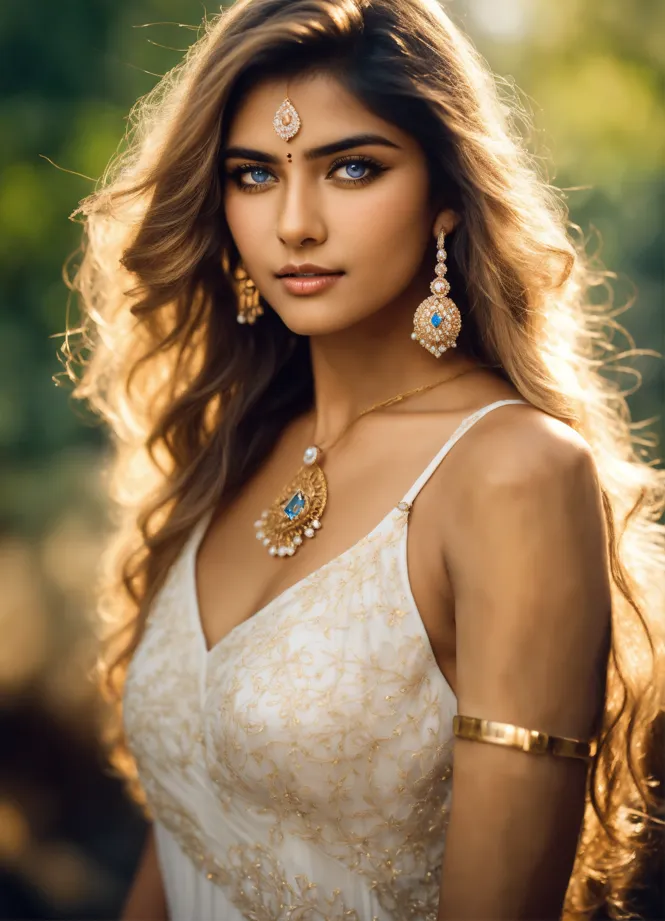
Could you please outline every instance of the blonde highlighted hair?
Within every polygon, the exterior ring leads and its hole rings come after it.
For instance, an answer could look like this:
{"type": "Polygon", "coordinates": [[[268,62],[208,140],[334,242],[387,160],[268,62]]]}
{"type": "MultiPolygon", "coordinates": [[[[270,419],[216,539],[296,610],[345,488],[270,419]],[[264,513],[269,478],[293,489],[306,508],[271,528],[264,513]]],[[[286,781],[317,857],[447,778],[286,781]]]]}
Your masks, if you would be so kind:
{"type": "Polygon", "coordinates": [[[233,496],[263,461],[285,424],[312,404],[312,375],[306,339],[293,334],[269,308],[254,327],[236,324],[236,292],[230,278],[240,259],[224,218],[219,152],[237,105],[252,86],[266,78],[316,71],[332,73],[372,111],[416,137],[426,154],[434,199],[458,210],[462,221],[448,240],[450,278],[464,321],[458,347],[504,375],[530,403],[577,430],[591,446],[599,475],[607,524],[613,593],[612,640],[599,748],[589,772],[586,812],[563,918],[588,917],[601,905],[620,918],[648,854],[661,803],[655,793],[650,759],[662,706],[664,656],[665,544],[661,514],[665,506],[665,473],[647,459],[621,390],[603,371],[619,358],[610,333],[619,328],[609,295],[600,306],[591,289],[607,289],[608,274],[587,257],[557,192],[540,176],[514,125],[519,105],[508,108],[481,57],[434,0],[242,0],[207,23],[184,58],[132,111],[125,149],[114,158],[95,191],[75,211],[84,225],[83,257],[71,283],[85,318],[66,340],[66,362],[76,390],[111,427],[115,449],[110,486],[119,518],[100,601],[106,631],[96,674],[115,714],[106,737],[110,759],[140,802],[142,794],[122,733],[122,691],[126,668],[141,637],[150,605],[193,527],[214,505],[233,496]]]}

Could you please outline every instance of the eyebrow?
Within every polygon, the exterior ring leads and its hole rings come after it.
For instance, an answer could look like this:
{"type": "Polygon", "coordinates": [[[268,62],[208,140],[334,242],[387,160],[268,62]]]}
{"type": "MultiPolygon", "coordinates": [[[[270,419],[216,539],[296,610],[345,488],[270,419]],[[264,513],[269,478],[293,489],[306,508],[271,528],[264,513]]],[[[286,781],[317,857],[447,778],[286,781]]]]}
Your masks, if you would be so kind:
{"type": "MultiPolygon", "coordinates": [[[[306,150],[303,155],[305,160],[310,161],[356,147],[366,145],[373,145],[384,146],[396,149],[401,149],[398,144],[379,134],[364,133],[348,137],[306,150]]],[[[224,149],[221,153],[222,160],[233,158],[245,158],[272,164],[278,164],[280,160],[278,156],[255,149],[238,146],[233,146],[224,149]]]]}

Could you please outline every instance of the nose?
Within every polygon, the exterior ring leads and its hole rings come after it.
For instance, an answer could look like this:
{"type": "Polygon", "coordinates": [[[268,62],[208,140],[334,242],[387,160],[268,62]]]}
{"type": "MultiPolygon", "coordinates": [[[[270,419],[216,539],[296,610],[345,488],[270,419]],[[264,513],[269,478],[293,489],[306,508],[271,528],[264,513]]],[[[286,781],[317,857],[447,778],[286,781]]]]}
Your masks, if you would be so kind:
{"type": "Polygon", "coordinates": [[[279,213],[277,219],[277,235],[287,249],[293,249],[308,244],[320,244],[326,239],[325,224],[320,213],[318,195],[304,180],[291,177],[289,182],[283,184],[283,190],[279,202],[279,213]]]}

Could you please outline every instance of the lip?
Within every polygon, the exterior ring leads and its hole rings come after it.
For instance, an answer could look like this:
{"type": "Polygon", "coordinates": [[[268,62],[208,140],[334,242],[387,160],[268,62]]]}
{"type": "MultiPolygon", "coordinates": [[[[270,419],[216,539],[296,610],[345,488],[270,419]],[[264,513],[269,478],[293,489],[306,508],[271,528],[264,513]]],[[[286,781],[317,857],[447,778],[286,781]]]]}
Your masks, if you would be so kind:
{"type": "Polygon", "coordinates": [[[307,295],[317,293],[332,286],[342,277],[343,273],[337,273],[333,274],[326,274],[307,278],[281,277],[280,280],[289,293],[296,295],[307,295]]]}
{"type": "Polygon", "coordinates": [[[296,274],[305,273],[318,275],[338,274],[338,270],[334,270],[323,266],[311,263],[304,263],[299,265],[291,264],[284,265],[276,274],[279,277],[289,274],[296,274]]]}

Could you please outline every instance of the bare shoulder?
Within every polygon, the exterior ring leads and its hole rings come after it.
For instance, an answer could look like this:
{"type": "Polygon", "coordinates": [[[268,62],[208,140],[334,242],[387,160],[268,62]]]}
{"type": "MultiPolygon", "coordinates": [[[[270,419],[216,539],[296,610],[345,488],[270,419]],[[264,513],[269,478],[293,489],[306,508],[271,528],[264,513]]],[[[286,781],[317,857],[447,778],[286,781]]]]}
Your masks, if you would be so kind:
{"type": "MultiPolygon", "coordinates": [[[[577,647],[581,655],[599,648],[607,628],[610,605],[605,521],[599,480],[589,444],[569,426],[530,406],[506,406],[491,413],[494,419],[486,418],[458,457],[445,534],[445,557],[455,596],[460,694],[477,692],[478,675],[491,676],[490,663],[479,663],[475,638],[482,635],[492,640],[489,646],[496,661],[502,648],[507,662],[514,650],[536,649],[545,636],[549,638],[541,653],[554,661],[558,642],[561,668],[573,669],[570,650],[577,647]]],[[[533,677],[532,691],[539,685],[533,677]]]]}
{"type": "Polygon", "coordinates": [[[557,567],[572,565],[567,555],[575,556],[575,568],[585,558],[598,584],[604,581],[606,534],[601,489],[590,445],[568,425],[531,406],[507,405],[496,409],[476,423],[457,446],[458,452],[441,487],[444,491],[441,539],[446,568],[450,575],[458,602],[467,586],[476,586],[479,570],[486,574],[488,586],[493,573],[506,580],[510,571],[518,580],[529,556],[538,567],[543,583],[555,576],[557,567]],[[495,571],[500,559],[501,574],[495,571]]]}
{"type": "Polygon", "coordinates": [[[505,405],[494,410],[478,421],[460,443],[455,464],[455,495],[466,504],[482,502],[498,490],[538,491],[548,485],[571,486],[581,478],[595,477],[595,467],[590,446],[582,436],[565,423],[532,406],[526,405],[505,405]]]}

